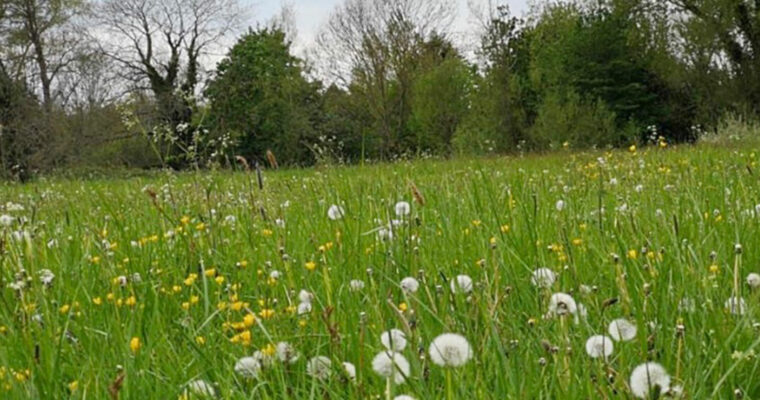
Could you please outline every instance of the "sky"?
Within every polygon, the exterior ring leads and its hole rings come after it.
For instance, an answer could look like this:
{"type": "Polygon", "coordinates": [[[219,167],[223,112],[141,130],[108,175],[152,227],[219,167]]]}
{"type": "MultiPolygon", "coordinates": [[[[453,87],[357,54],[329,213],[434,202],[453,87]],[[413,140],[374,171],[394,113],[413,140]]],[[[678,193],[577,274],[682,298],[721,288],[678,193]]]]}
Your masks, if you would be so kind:
{"type": "MultiPolygon", "coordinates": [[[[250,16],[247,25],[254,26],[258,23],[264,23],[279,13],[284,1],[292,5],[295,10],[296,18],[297,35],[294,48],[298,51],[310,46],[314,41],[319,29],[328,18],[336,6],[344,0],[244,0],[243,2],[249,9],[250,16]]],[[[455,0],[459,6],[458,18],[454,29],[455,33],[465,33],[472,22],[467,4],[468,0],[455,0]]],[[[502,0],[492,2],[502,4],[508,4],[513,14],[519,16],[528,10],[528,0],[502,0]]],[[[470,0],[487,4],[489,0],[470,0]]]]}

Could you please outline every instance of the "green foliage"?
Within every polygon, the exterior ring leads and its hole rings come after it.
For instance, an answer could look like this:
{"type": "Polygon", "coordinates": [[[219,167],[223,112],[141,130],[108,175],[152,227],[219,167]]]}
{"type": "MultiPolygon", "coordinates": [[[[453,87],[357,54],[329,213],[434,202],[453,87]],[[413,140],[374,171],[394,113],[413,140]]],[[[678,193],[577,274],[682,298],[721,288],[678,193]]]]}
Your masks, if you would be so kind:
{"type": "Polygon", "coordinates": [[[604,146],[618,146],[635,141],[636,137],[626,137],[626,132],[616,125],[616,114],[607,108],[606,104],[600,100],[585,100],[573,91],[565,94],[553,92],[546,95],[538,111],[538,115],[531,130],[529,147],[537,149],[556,148],[567,144],[573,147],[604,146]]]}
{"type": "Polygon", "coordinates": [[[412,127],[416,140],[415,148],[419,151],[430,151],[444,155],[450,151],[451,140],[468,111],[472,86],[472,75],[471,71],[463,60],[456,58],[450,58],[420,75],[414,85],[414,96],[412,104],[412,127]]]}
{"type": "Polygon", "coordinates": [[[273,150],[283,162],[296,164],[309,162],[312,158],[307,146],[314,141],[316,134],[315,126],[320,112],[319,84],[305,79],[302,62],[291,54],[290,45],[284,32],[275,28],[263,28],[256,31],[249,31],[231,48],[226,58],[219,63],[216,75],[205,92],[211,103],[207,125],[218,132],[233,132],[239,144],[237,152],[245,158],[263,160],[267,150],[273,150]]]}

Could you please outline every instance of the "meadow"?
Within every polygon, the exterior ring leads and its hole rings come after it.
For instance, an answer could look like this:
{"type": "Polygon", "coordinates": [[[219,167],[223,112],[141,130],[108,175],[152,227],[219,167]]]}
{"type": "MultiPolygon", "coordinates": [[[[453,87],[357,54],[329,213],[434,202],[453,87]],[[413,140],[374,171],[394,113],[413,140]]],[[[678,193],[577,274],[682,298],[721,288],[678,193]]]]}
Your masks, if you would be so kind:
{"type": "Polygon", "coordinates": [[[560,152],[542,156],[441,161],[428,160],[362,167],[323,167],[312,170],[262,170],[260,183],[256,171],[161,173],[85,179],[46,178],[24,185],[6,183],[0,186],[0,393],[2,399],[515,399],[760,398],[760,219],[759,156],[755,146],[658,146],[617,151],[560,152]]]}

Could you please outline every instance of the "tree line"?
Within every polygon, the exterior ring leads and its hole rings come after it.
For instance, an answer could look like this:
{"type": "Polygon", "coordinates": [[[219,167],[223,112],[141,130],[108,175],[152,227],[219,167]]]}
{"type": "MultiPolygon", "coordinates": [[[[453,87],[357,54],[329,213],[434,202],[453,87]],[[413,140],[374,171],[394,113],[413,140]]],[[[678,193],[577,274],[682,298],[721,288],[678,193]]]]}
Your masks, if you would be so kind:
{"type": "Polygon", "coordinates": [[[457,8],[452,0],[344,0],[325,22],[306,59],[293,52],[293,10],[287,8],[269,23],[241,30],[246,14],[236,0],[0,0],[0,176],[25,179],[38,172],[71,167],[194,168],[234,165],[236,158],[285,165],[310,165],[321,162],[358,162],[430,155],[508,153],[564,147],[580,148],[626,146],[632,143],[693,141],[714,128],[727,113],[754,119],[760,111],[760,3],[753,0],[569,0],[536,2],[527,16],[515,17],[503,3],[472,4],[473,28],[465,40],[457,40],[452,28],[457,8]]]}

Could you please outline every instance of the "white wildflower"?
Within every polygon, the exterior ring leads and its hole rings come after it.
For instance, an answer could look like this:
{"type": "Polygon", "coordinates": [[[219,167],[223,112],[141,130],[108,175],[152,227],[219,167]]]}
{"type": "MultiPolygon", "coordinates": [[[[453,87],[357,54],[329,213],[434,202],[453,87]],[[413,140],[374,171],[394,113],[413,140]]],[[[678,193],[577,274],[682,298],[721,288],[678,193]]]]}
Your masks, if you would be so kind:
{"type": "Polygon", "coordinates": [[[565,201],[561,200],[558,200],[555,205],[556,210],[560,212],[564,210],[566,205],[565,201]]]}

